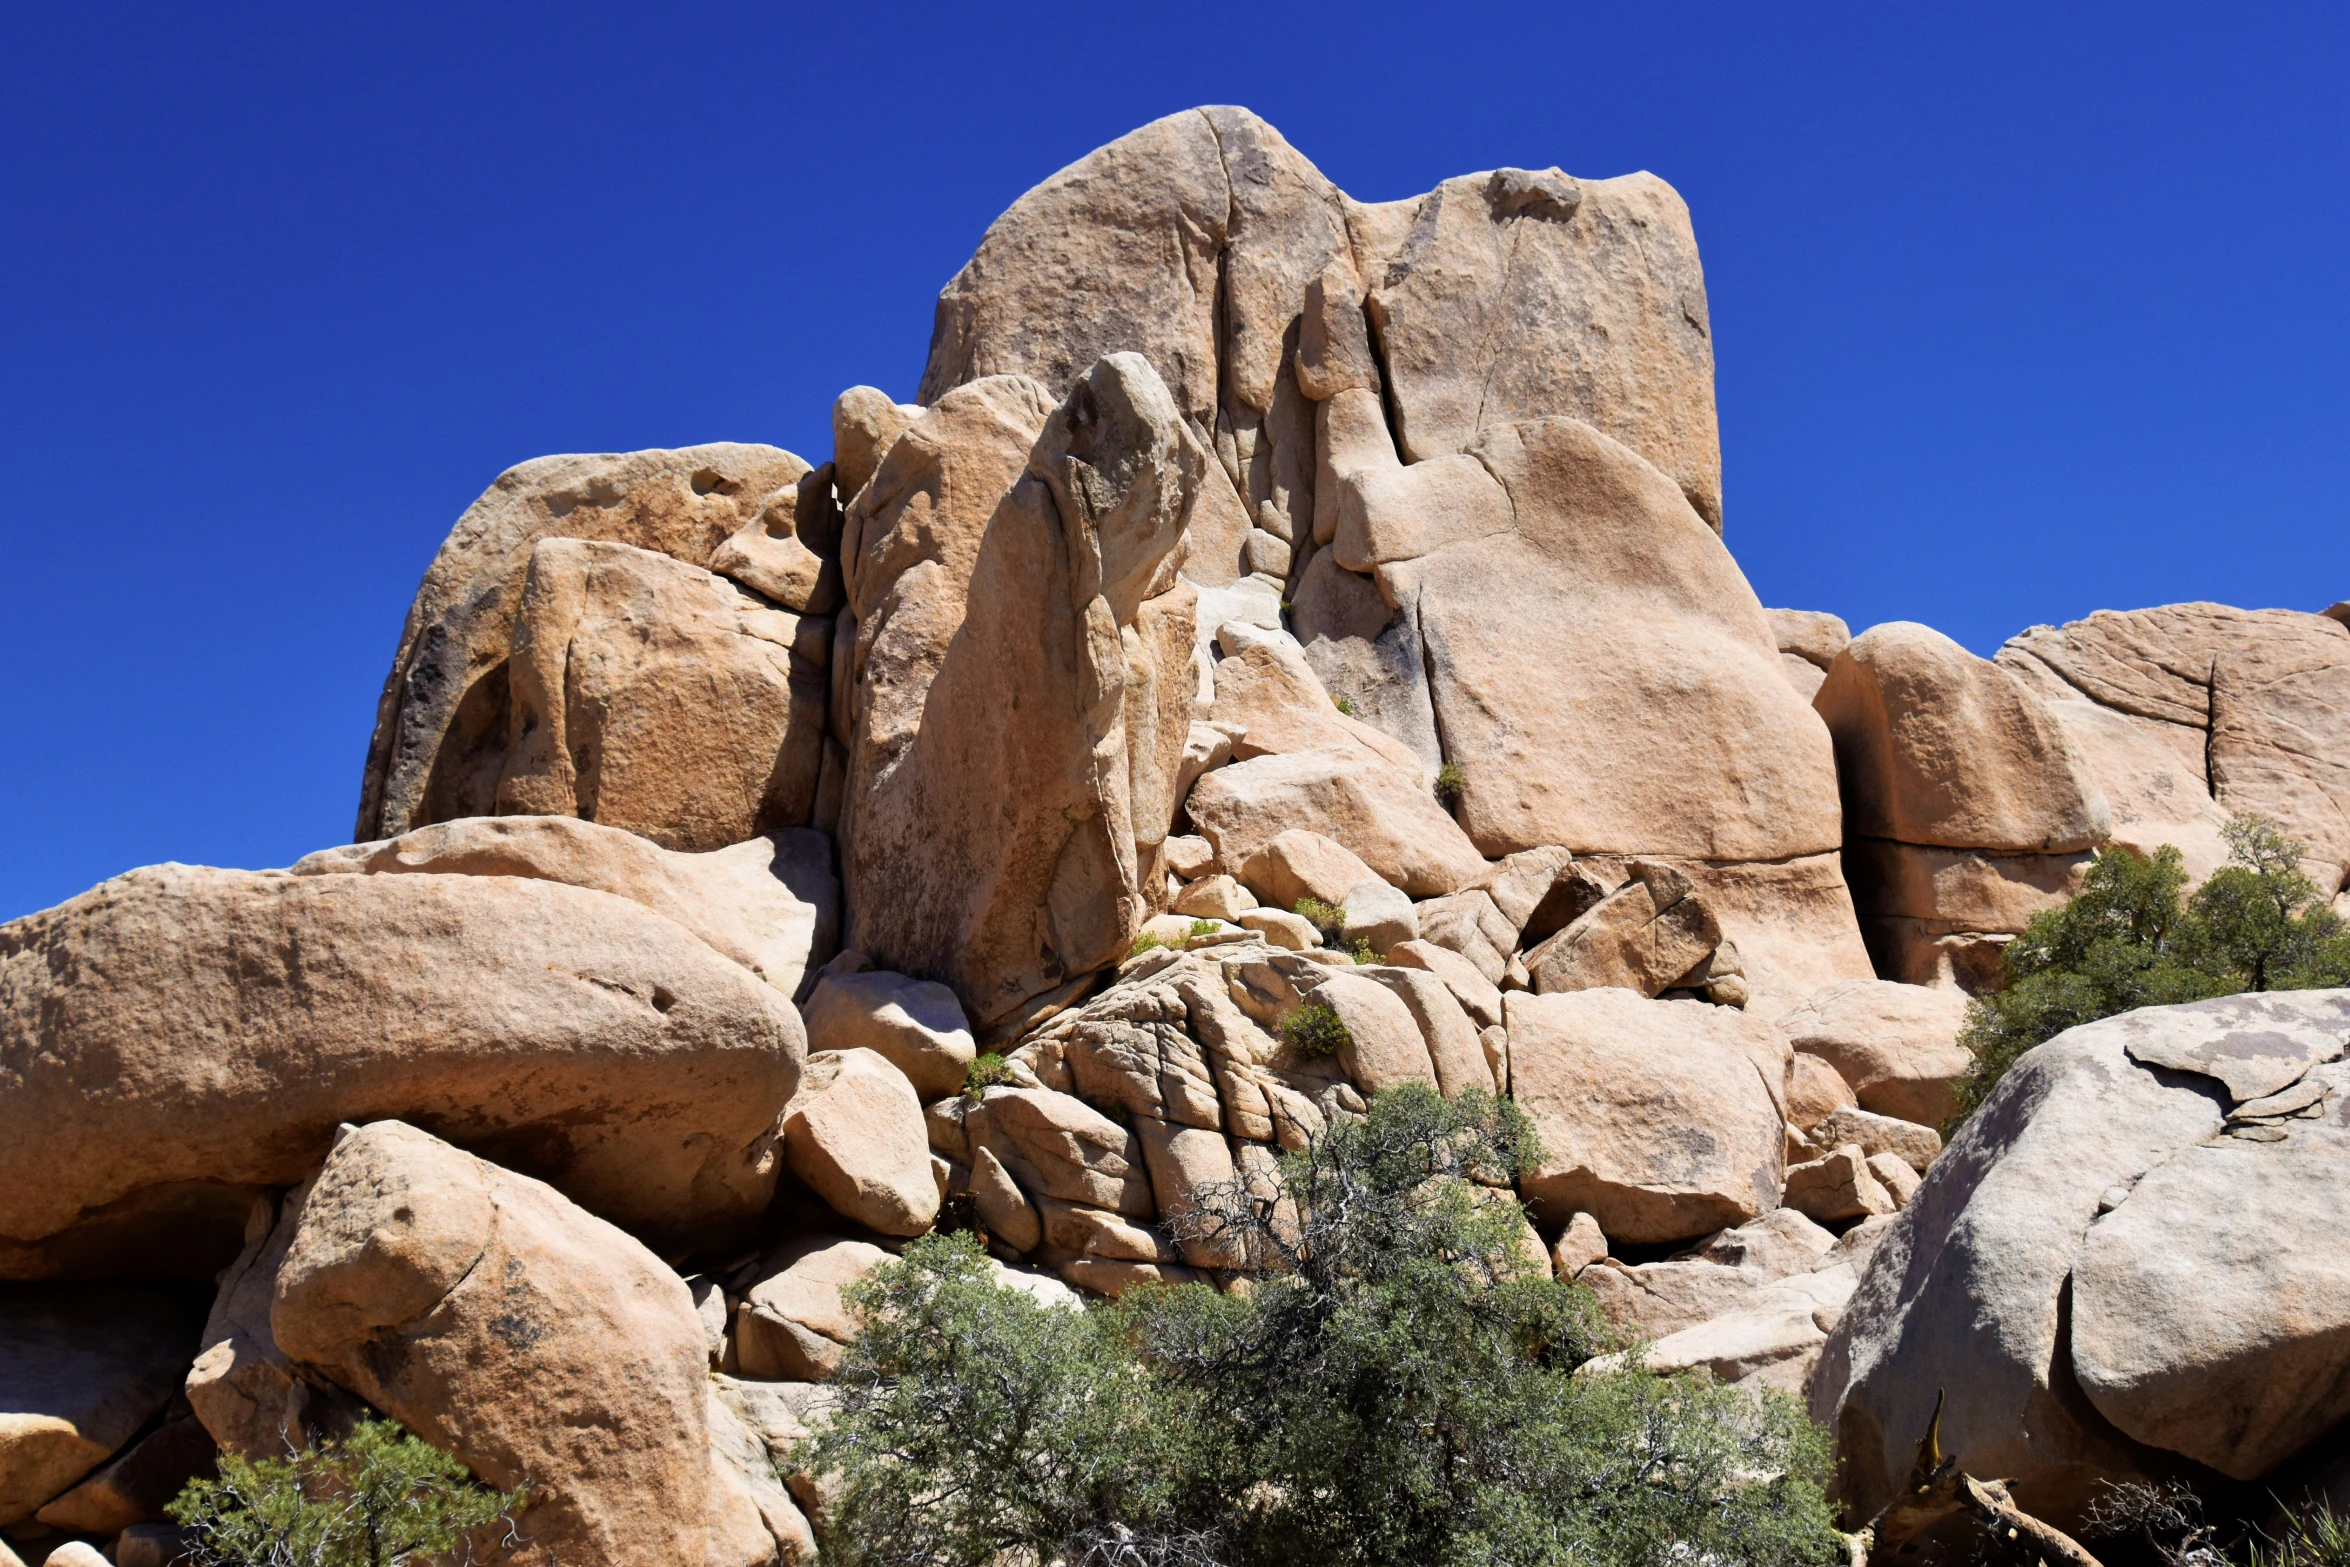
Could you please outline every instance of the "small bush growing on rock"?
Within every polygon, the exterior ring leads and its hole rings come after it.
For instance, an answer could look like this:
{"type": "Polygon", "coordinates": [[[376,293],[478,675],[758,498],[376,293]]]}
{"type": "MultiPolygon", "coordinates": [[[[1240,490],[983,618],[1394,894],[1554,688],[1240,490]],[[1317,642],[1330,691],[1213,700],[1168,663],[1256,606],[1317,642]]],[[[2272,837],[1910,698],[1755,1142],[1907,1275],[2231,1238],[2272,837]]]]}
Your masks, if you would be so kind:
{"type": "Polygon", "coordinates": [[[2321,1502],[2315,1507],[2290,1519],[2281,1538],[2270,1544],[2255,1538],[2246,1548],[2247,1567],[2350,1567],[2350,1522],[2337,1515],[2330,1505],[2321,1502]]]}
{"type": "Polygon", "coordinates": [[[1799,1567],[1844,1559],[1824,1495],[1826,1441],[1788,1398],[1637,1370],[1574,1375],[1605,1343],[1587,1291],[1549,1278],[1525,1256],[1520,1210],[1480,1195],[1479,1181],[1507,1177],[1539,1156],[1531,1124],[1507,1101],[1409,1087],[1378,1096],[1368,1112],[1281,1161],[1277,1181],[1203,1188],[1183,1236],[1234,1247],[1262,1270],[1246,1294],[1196,1284],[1139,1289],[1083,1312],[1051,1309],[997,1282],[970,1237],[925,1237],[844,1294],[861,1327],[837,1381],[835,1414],[788,1462],[840,1482],[826,1553],[848,1567],[974,1567],[1015,1560],[1079,1567],[1297,1567],[1297,1563],[1646,1567],[1676,1561],[1799,1567]]]}
{"type": "Polygon", "coordinates": [[[1334,1009],[1325,1004],[1311,1003],[1294,1009],[1282,1024],[1283,1038],[1296,1048],[1310,1055],[1334,1055],[1351,1043],[1349,1031],[1334,1009]]]}
{"type": "Polygon", "coordinates": [[[1221,922],[1211,918],[1197,918],[1192,921],[1188,929],[1187,941],[1214,935],[1221,927],[1221,922]]]}
{"type": "Polygon", "coordinates": [[[251,1461],[223,1452],[218,1461],[218,1479],[192,1481],[166,1509],[193,1541],[193,1559],[205,1567],[396,1567],[429,1561],[471,1562],[476,1534],[507,1519],[524,1506],[525,1491],[500,1492],[481,1485],[454,1459],[385,1419],[363,1421],[349,1436],[284,1458],[251,1461]]]}
{"type": "Polygon", "coordinates": [[[1155,933],[1146,931],[1136,937],[1127,954],[1127,960],[1130,961],[1151,951],[1163,948],[1166,943],[1155,933]]]}
{"type": "Polygon", "coordinates": [[[2179,850],[2165,845],[2150,858],[2118,846],[2099,852],[2080,894],[2061,908],[2038,914],[2002,955],[2004,986],[1971,1002],[1962,1041],[1976,1057],[1958,1089],[1960,1120],[1977,1108],[2020,1054],[2071,1027],[2138,1007],[2191,1001],[2246,991],[2318,988],[2350,984],[2350,935],[2299,866],[2304,850],[2259,816],[2238,815],[2225,828],[2232,860],[2182,902],[2187,876],[2179,850]]]}
{"type": "Polygon", "coordinates": [[[1346,716],[1354,716],[1355,710],[1354,705],[1349,698],[1344,695],[1337,695],[1333,697],[1334,705],[1338,712],[1346,716]]]}
{"type": "Polygon", "coordinates": [[[1349,955],[1354,963],[1359,966],[1376,965],[1380,960],[1380,955],[1374,951],[1367,939],[1359,937],[1349,949],[1349,955]]]}
{"type": "Polygon", "coordinates": [[[964,1089],[965,1096],[975,1103],[987,1087],[1012,1085],[1015,1081],[1006,1058],[1001,1054],[990,1052],[979,1055],[967,1068],[964,1089]]]}
{"type": "Polygon", "coordinates": [[[1315,926],[1326,943],[1334,941],[1347,920],[1347,909],[1308,895],[1299,898],[1292,911],[1315,926]]]}
{"type": "Polygon", "coordinates": [[[1449,810],[1457,809],[1465,789],[1465,776],[1458,764],[1447,762],[1440,765],[1434,781],[1434,793],[1439,802],[1449,810]]]}

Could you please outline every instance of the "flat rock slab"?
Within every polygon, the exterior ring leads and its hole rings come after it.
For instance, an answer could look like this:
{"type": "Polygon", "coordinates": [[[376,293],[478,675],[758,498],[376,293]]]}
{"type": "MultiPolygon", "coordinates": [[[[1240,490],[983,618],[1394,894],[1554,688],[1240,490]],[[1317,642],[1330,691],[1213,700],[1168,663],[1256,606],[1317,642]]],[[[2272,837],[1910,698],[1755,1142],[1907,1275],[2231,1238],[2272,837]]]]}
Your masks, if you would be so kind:
{"type": "Polygon", "coordinates": [[[2339,1058],[2350,1043],[2350,997],[2312,1008],[2301,997],[2287,1000],[2275,995],[2240,995],[2163,1010],[2195,1013],[2211,1021],[2204,1027],[2182,1032],[2138,1013],[2120,1020],[2129,1056],[2142,1065],[2169,1068],[2219,1079],[2238,1103],[2271,1095],[2299,1081],[2315,1064],[2339,1058]]]}

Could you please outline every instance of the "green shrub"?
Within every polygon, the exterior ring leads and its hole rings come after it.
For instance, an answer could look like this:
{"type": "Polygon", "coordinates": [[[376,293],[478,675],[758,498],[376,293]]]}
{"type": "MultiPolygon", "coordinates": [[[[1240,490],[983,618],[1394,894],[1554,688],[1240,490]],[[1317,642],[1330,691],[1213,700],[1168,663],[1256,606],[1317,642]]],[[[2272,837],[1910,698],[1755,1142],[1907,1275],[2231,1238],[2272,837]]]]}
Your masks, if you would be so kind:
{"type": "Polygon", "coordinates": [[[1167,945],[1156,933],[1145,931],[1137,936],[1129,949],[1127,956],[1128,962],[1151,951],[1163,948],[1167,945]]]}
{"type": "Polygon", "coordinates": [[[524,1491],[499,1492],[476,1483],[461,1463],[385,1419],[363,1421],[349,1437],[279,1459],[249,1461],[224,1451],[218,1459],[218,1479],[192,1481],[166,1509],[194,1543],[196,1560],[206,1567],[400,1567],[411,1562],[472,1560],[475,1533],[501,1523],[524,1506],[524,1491]]]}
{"type": "Polygon", "coordinates": [[[1958,1087],[1959,1120],[1972,1113],[2022,1053],[2075,1025],[2143,1006],[2184,1002],[2252,990],[2316,988],[2350,984],[2350,936],[2300,866],[2303,849],[2259,816],[2238,815],[2225,828],[2232,860],[2182,903],[2187,876],[2178,849],[2164,845],[2150,858],[2118,846],[2099,852],[2078,897],[2036,916],[2002,955],[2002,988],[1971,1001],[1961,1040],[1976,1058],[1958,1087]]]}
{"type": "Polygon", "coordinates": [[[2313,1508],[2290,1518],[2282,1537],[2270,1543],[2255,1539],[2246,1548],[2247,1567],[2350,1567],[2350,1521],[2338,1516],[2329,1504],[2321,1501],[2313,1508]]]}
{"type": "Polygon", "coordinates": [[[1299,898],[1292,911],[1315,926],[1326,944],[1335,942],[1347,919],[1347,911],[1343,906],[1331,904],[1307,894],[1299,898]]]}
{"type": "Polygon", "coordinates": [[[975,1103],[987,1087],[1012,1085],[1015,1081],[1005,1056],[990,1052],[978,1055],[965,1071],[964,1095],[975,1103]]]}
{"type": "Polygon", "coordinates": [[[1333,700],[1334,706],[1342,715],[1353,716],[1355,712],[1355,707],[1349,698],[1344,695],[1334,695],[1333,700]]]}
{"type": "Polygon", "coordinates": [[[1294,1009],[1282,1024],[1282,1036],[1299,1050],[1315,1055],[1334,1055],[1351,1043],[1351,1037],[1344,1023],[1332,1008],[1323,1003],[1310,1003],[1294,1009]]]}
{"type": "Polygon", "coordinates": [[[1458,764],[1447,762],[1440,765],[1434,783],[1434,793],[1439,802],[1449,810],[1458,808],[1465,788],[1465,776],[1458,764]]]}
{"type": "Polygon", "coordinates": [[[1358,938],[1347,951],[1354,963],[1360,966],[1372,965],[1381,962],[1380,955],[1375,952],[1367,938],[1358,938]]]}
{"type": "Polygon", "coordinates": [[[1517,1204],[1477,1183],[1532,1166],[1538,1142],[1516,1107],[1479,1092],[1451,1101],[1412,1086],[1379,1096],[1364,1119],[1341,1122],[1266,1178],[1200,1189],[1178,1237],[1253,1262],[1255,1287],[1230,1295],[1203,1284],[1145,1288],[1085,1311],[1055,1310],[997,1282],[970,1236],[926,1236],[844,1293],[861,1329],[834,1384],[835,1414],[785,1461],[839,1481],[826,1553],[845,1567],[964,1567],[1057,1561],[1072,1567],[1296,1567],[1302,1563],[1648,1567],[1677,1560],[1795,1567],[1844,1559],[1821,1488],[1829,1470],[1825,1438],[1785,1396],[1633,1370],[1572,1374],[1607,1344],[1589,1294],[1532,1266],[1517,1204]]]}
{"type": "Polygon", "coordinates": [[[1222,927],[1222,921],[1210,918],[1193,919],[1188,930],[1186,941],[1216,934],[1222,927]]]}

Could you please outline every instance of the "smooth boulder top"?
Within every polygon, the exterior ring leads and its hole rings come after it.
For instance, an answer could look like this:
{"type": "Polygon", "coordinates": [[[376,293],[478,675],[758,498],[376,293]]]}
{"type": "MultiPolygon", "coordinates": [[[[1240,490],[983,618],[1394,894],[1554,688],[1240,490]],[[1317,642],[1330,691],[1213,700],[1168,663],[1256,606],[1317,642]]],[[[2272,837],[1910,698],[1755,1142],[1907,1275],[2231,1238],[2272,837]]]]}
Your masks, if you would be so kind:
{"type": "Polygon", "coordinates": [[[292,866],[293,875],[418,873],[518,877],[555,881],[625,897],[684,926],[720,953],[754,971],[785,996],[795,995],[806,972],[832,958],[838,939],[840,895],[827,838],[811,829],[787,829],[723,849],[694,854],[668,850],[626,831],[566,817],[478,817],[424,828],[398,838],[317,851],[292,866]]]}
{"type": "Polygon", "coordinates": [[[2146,1065],[2154,1056],[2232,1072],[2250,1039],[2269,1038],[2298,1079],[2341,1070],[2314,1057],[2329,1039],[2336,1059],[2350,1043],[2350,991],[2255,994],[2137,1011],[2076,1028],[2025,1054],[1960,1131],[1880,1242],[1851,1305],[1823,1352],[1811,1409],[1835,1434],[1846,1465],[1847,1502],[1865,1514],[1883,1504],[1906,1473],[1938,1388],[1947,1389],[1941,1444],[1972,1473],[2006,1476],[2025,1510],[2069,1528],[2107,1482],[2147,1477],[2146,1448],[2166,1448],[2250,1479],[2271,1472],[2313,1433],[2350,1412],[2350,1333],[2341,1322],[2338,1218],[2311,1210],[2312,1194],[2340,1180],[2336,1100],[2297,1095],[2239,1103],[2225,1081],[2198,1068],[2146,1065]]]}
{"type": "Polygon", "coordinates": [[[2065,732],[2041,701],[2014,676],[1923,624],[1892,622],[1869,629],[1836,656],[1812,705],[1833,735],[1847,834],[1914,844],[2015,853],[2071,853],[2101,844],[2112,830],[2111,811],[2065,732]]]}
{"type": "Polygon", "coordinates": [[[680,449],[537,458],[504,472],[458,519],[419,585],[382,695],[363,780],[355,838],[364,841],[397,835],[432,821],[489,813],[470,748],[504,749],[508,723],[506,659],[533,548],[544,537],[609,540],[702,565],[726,539],[758,515],[775,492],[794,486],[811,470],[799,457],[772,446],[717,443],[680,449]]]}
{"type": "Polygon", "coordinates": [[[146,1265],[185,1207],[223,1192],[292,1184],[314,1170],[342,1121],[377,1114],[407,1115],[512,1166],[544,1175],[589,1209],[666,1244],[718,1238],[754,1220],[769,1200],[777,1172],[776,1121],[799,1079],[805,1035],[787,999],[672,921],[622,897],[545,880],[453,875],[297,876],[167,865],[131,872],[52,910],[0,927],[0,1272],[29,1276],[146,1265]],[[151,1222],[112,1234],[104,1221],[128,1205],[151,1222]],[[113,1236],[99,1254],[74,1247],[76,1230],[113,1236]]]}

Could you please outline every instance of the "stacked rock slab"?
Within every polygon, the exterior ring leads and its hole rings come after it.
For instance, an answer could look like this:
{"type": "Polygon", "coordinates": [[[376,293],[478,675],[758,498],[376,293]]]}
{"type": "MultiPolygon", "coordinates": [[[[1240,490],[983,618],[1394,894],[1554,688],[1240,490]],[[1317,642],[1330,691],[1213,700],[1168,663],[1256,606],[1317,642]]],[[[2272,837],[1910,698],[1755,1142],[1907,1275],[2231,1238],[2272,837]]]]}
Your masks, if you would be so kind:
{"type": "Polygon", "coordinates": [[[2331,895],[2350,873],[2350,767],[2335,736],[2350,701],[2350,627],[2339,617],[2198,603],[2127,612],[2104,611],[2060,627],[2035,627],[2009,640],[1994,660],[2037,692],[2079,751],[2113,811],[2112,841],[2148,854],[2164,843],[2182,848],[2190,874],[2199,880],[2226,860],[2219,829],[2233,812],[2265,815],[2310,850],[2303,867],[2331,895]]]}
{"type": "Polygon", "coordinates": [[[1833,766],[1824,735],[1783,678],[1769,623],[1719,541],[1720,487],[1703,282],[1684,206],[1652,175],[1582,183],[1555,170],[1464,176],[1417,200],[1369,207],[1349,200],[1252,115],[1210,108],[1159,121],[1057,174],[1005,213],[943,296],[923,396],[1007,371],[1062,387],[1104,348],[1135,346],[1156,364],[1258,521],[1290,545],[1297,634],[1323,680],[1421,761],[1462,770],[1461,825],[1487,856],[1550,843],[1590,852],[1676,857],[1697,879],[1732,883],[1719,905],[1768,1005],[1784,1008],[1826,984],[1869,975],[1842,883],[1833,766]]]}
{"type": "Polygon", "coordinates": [[[885,967],[951,984],[981,1025],[1114,960],[1165,898],[1160,852],[1179,803],[1174,792],[1193,705],[1194,591],[1176,577],[1193,505],[1211,464],[1147,361],[1120,353],[1095,363],[1057,409],[1035,382],[1004,376],[956,389],[899,438],[850,507],[843,536],[856,629],[843,859],[854,945],[885,967]]]}
{"type": "Polygon", "coordinates": [[[1956,984],[1971,990],[1994,981],[1999,939],[2021,931],[2033,913],[2056,906],[2077,889],[2094,848],[2110,835],[2112,816],[2079,751],[2038,696],[2013,675],[1924,626],[1898,621],[1866,631],[1833,660],[1813,704],[1833,735],[1844,804],[1845,866],[1880,975],[1912,984],[1956,984]]]}

